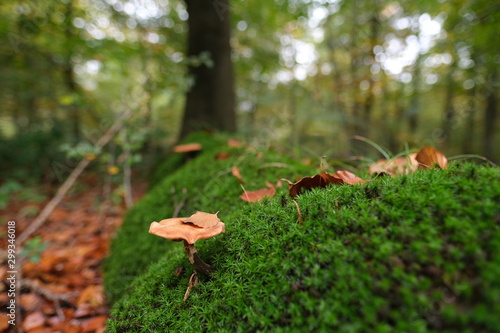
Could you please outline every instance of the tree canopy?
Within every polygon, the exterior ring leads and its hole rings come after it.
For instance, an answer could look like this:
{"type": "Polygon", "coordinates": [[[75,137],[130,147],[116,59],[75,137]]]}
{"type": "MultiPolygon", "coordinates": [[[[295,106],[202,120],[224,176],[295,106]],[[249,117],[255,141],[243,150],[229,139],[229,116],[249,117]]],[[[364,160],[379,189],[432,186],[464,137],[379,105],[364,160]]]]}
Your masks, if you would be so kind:
{"type": "MultiPolygon", "coordinates": [[[[235,108],[240,130],[244,135],[270,142],[287,143],[293,149],[300,147],[315,154],[333,153],[337,158],[353,155],[360,146],[352,142],[353,135],[362,135],[395,152],[401,151],[406,143],[412,146],[432,145],[451,154],[478,152],[493,160],[500,158],[494,148],[498,139],[498,78],[499,46],[495,41],[500,14],[493,1],[424,1],[417,4],[409,1],[314,0],[234,1],[230,2],[231,43],[236,95],[235,108]]],[[[74,146],[92,143],[117,116],[130,109],[141,115],[130,121],[131,132],[138,133],[137,145],[161,146],[175,141],[179,134],[186,93],[194,82],[187,69],[210,63],[210,54],[189,57],[187,47],[188,13],[185,1],[133,0],[69,0],[58,2],[20,1],[4,1],[0,7],[0,40],[4,46],[0,51],[0,97],[1,101],[0,134],[3,141],[15,142],[36,134],[45,137],[44,147],[53,147],[42,156],[37,156],[42,148],[33,149],[31,154],[35,162],[59,151],[62,142],[74,146]]],[[[9,148],[2,145],[0,152],[4,160],[9,148]]],[[[222,1],[212,1],[213,6],[220,6],[222,1]]]]}

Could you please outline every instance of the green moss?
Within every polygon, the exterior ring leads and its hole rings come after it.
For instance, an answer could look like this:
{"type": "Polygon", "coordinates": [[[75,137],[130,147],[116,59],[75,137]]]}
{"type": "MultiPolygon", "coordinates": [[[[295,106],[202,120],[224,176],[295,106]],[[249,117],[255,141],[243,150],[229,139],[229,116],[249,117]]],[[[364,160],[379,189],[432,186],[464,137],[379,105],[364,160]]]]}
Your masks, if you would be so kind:
{"type": "MultiPolygon", "coordinates": [[[[298,224],[296,206],[281,192],[274,198],[263,203],[238,205],[220,215],[227,228],[226,234],[197,243],[200,255],[217,269],[209,278],[203,276],[185,304],[181,303],[192,270],[180,244],[163,240],[148,261],[155,263],[142,273],[112,309],[112,318],[108,324],[108,332],[161,332],[172,331],[211,332],[484,332],[497,330],[500,307],[500,169],[467,165],[453,165],[447,170],[431,170],[393,179],[382,179],[362,185],[333,187],[309,192],[298,198],[304,220],[304,225],[298,224]],[[172,273],[181,264],[187,271],[178,277],[172,273]],[[171,248],[170,253],[161,252],[166,248],[171,248]]],[[[218,210],[218,198],[212,202],[204,202],[209,209],[218,210]]],[[[147,234],[147,222],[138,233],[147,234]]],[[[284,170],[272,170],[276,176],[284,170]]]]}
{"type": "Polygon", "coordinates": [[[265,181],[276,182],[281,176],[294,179],[296,175],[313,172],[280,155],[270,152],[264,154],[256,149],[230,148],[226,143],[227,136],[219,135],[196,134],[187,139],[186,142],[201,142],[204,150],[195,157],[188,159],[181,168],[174,168],[179,162],[177,157],[173,155],[174,161],[166,161],[162,167],[166,176],[162,181],[154,184],[148,194],[127,213],[123,224],[111,246],[111,255],[105,262],[105,285],[109,300],[113,303],[125,293],[127,287],[137,275],[143,274],[147,267],[161,257],[170,255],[170,250],[181,245],[166,240],[148,233],[150,222],[172,217],[177,206],[181,207],[178,216],[189,216],[198,210],[213,213],[220,211],[219,217],[223,219],[238,215],[236,210],[249,204],[238,198],[243,191],[237,178],[232,175],[231,168],[237,164],[245,180],[245,189],[251,191],[265,187],[265,181]],[[227,151],[229,158],[217,159],[216,154],[227,151]]]}

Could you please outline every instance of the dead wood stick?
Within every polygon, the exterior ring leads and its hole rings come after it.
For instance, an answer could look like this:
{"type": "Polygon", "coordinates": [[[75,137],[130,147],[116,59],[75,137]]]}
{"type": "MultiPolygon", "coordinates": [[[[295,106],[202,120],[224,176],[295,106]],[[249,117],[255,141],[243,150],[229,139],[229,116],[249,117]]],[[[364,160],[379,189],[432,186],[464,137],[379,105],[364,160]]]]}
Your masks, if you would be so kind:
{"type": "MultiPolygon", "coordinates": [[[[21,244],[37,230],[43,224],[63,198],[68,191],[91,161],[89,158],[83,158],[61,186],[54,197],[48,202],[40,213],[19,236],[18,240],[21,244]]],[[[133,113],[132,111],[128,111],[118,118],[115,122],[99,140],[95,145],[99,153],[101,148],[105,146],[123,126],[125,120],[129,118],[133,113]]]]}

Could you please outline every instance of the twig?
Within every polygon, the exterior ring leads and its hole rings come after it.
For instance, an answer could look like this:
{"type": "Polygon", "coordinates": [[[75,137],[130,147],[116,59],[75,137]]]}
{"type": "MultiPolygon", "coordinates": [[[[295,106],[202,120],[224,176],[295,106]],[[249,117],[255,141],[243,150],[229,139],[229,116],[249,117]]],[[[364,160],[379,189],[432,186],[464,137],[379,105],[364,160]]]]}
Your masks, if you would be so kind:
{"type": "Polygon", "coordinates": [[[295,199],[291,200],[293,201],[296,207],[298,214],[298,221],[301,225],[303,224],[303,220],[300,208],[296,200],[295,199]]]}
{"type": "Polygon", "coordinates": [[[183,303],[185,303],[189,296],[192,288],[193,288],[199,284],[199,280],[196,271],[194,271],[189,280],[187,289],[184,296],[183,301],[183,303]]]}
{"type": "Polygon", "coordinates": [[[290,165],[284,163],[274,162],[272,163],[265,163],[259,166],[260,169],[271,167],[282,168],[290,168],[290,165]]]}
{"type": "MultiPolygon", "coordinates": [[[[63,198],[68,191],[91,161],[89,158],[83,158],[61,186],[54,197],[49,202],[40,213],[23,232],[18,238],[18,242],[22,244],[30,236],[43,224],[63,198]]],[[[108,130],[98,141],[95,145],[95,147],[99,153],[101,148],[109,142],[120,129],[123,125],[125,120],[130,117],[133,113],[131,110],[123,114],[108,130]]]]}
{"type": "Polygon", "coordinates": [[[182,190],[183,195],[181,200],[179,204],[177,204],[174,210],[174,212],[172,216],[172,218],[174,218],[178,217],[179,214],[181,209],[182,209],[186,202],[187,196],[186,197],[187,190],[188,189],[184,188],[182,190]]]}
{"type": "Polygon", "coordinates": [[[58,317],[62,320],[64,320],[65,316],[60,305],[60,301],[70,302],[70,297],[75,293],[59,294],[54,293],[47,289],[40,286],[30,279],[21,279],[21,285],[30,289],[31,291],[43,296],[50,301],[54,303],[58,317]]]}
{"type": "Polygon", "coordinates": [[[123,177],[124,195],[125,203],[128,210],[133,206],[133,200],[131,180],[131,167],[130,158],[131,154],[128,145],[127,129],[124,125],[122,129],[123,138],[125,145],[124,153],[126,157],[123,163],[123,169],[124,173],[123,177]]]}

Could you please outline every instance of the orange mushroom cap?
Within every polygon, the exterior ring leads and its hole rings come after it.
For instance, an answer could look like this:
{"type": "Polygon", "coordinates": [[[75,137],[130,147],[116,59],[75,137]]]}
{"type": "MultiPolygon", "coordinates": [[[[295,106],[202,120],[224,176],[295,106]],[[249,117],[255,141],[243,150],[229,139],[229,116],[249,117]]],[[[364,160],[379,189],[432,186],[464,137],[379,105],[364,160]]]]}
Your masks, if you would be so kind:
{"type": "Polygon", "coordinates": [[[219,222],[212,226],[208,227],[200,227],[188,222],[186,224],[187,217],[182,217],[178,218],[173,218],[161,220],[160,222],[152,222],[150,226],[149,233],[165,238],[174,240],[175,241],[185,240],[190,244],[194,244],[197,240],[210,238],[219,234],[225,231],[225,226],[223,222],[219,222]]]}

